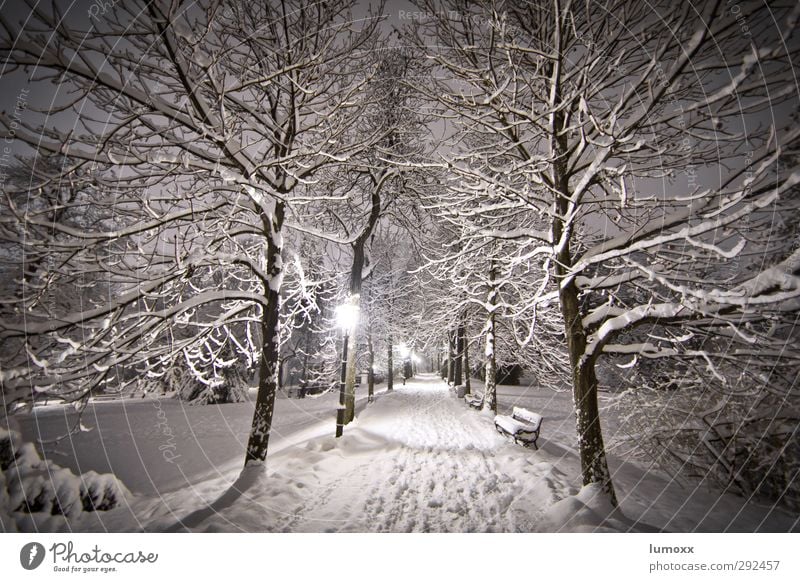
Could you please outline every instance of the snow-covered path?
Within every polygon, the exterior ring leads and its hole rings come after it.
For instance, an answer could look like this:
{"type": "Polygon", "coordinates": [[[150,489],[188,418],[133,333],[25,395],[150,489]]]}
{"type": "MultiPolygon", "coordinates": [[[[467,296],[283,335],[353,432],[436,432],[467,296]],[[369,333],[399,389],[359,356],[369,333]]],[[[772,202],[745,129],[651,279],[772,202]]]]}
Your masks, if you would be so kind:
{"type": "MultiPolygon", "coordinates": [[[[351,449],[353,445],[365,447],[363,457],[311,499],[309,504],[286,524],[287,529],[306,531],[330,530],[383,531],[510,531],[530,529],[530,523],[516,524],[512,507],[522,488],[516,479],[504,472],[504,466],[493,457],[506,443],[491,427],[487,419],[453,398],[439,379],[423,377],[419,380],[410,382],[385,398],[395,400],[389,406],[378,404],[364,421],[369,427],[353,426],[347,438],[358,443],[343,443],[345,449],[351,449]],[[371,444],[376,450],[374,455],[368,450],[371,444]]],[[[553,470],[549,464],[539,472],[553,470]]]]}
{"type": "Polygon", "coordinates": [[[310,440],[304,447],[276,455],[270,462],[270,476],[259,485],[270,491],[247,490],[248,502],[238,502],[203,523],[198,529],[229,529],[233,523],[246,530],[254,520],[273,531],[362,531],[375,532],[448,531],[532,531],[538,516],[559,499],[576,492],[569,484],[575,477],[563,474],[546,460],[547,452],[528,450],[510,444],[495,432],[491,418],[470,409],[452,396],[443,382],[433,376],[422,376],[379,398],[363,412],[353,424],[347,426],[342,439],[327,438],[310,440]],[[252,501],[257,501],[263,513],[254,516],[252,501]]]}

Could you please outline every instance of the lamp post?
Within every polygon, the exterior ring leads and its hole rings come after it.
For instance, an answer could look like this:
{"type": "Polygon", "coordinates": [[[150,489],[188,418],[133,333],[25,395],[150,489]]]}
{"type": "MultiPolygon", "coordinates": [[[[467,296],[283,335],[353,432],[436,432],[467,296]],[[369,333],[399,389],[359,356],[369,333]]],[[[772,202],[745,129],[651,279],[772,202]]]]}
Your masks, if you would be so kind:
{"type": "Polygon", "coordinates": [[[343,330],[342,356],[340,370],[339,405],[337,409],[336,424],[336,437],[342,437],[345,417],[347,364],[349,337],[353,332],[358,320],[358,307],[351,302],[349,302],[339,306],[336,311],[337,321],[338,326],[343,330]]]}

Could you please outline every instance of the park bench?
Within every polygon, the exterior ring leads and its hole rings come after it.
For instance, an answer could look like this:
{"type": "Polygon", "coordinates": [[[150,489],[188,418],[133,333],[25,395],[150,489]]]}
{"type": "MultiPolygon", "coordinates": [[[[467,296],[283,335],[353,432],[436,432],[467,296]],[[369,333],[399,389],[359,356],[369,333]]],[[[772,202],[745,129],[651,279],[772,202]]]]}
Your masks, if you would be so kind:
{"type": "Polygon", "coordinates": [[[474,392],[469,394],[464,395],[464,401],[471,407],[477,409],[481,409],[483,402],[483,394],[478,392],[474,392]]]}
{"type": "Polygon", "coordinates": [[[289,386],[287,389],[287,398],[301,399],[307,396],[320,394],[326,391],[329,387],[323,384],[318,383],[314,383],[303,386],[289,386]]]}
{"type": "Polygon", "coordinates": [[[315,383],[313,384],[309,384],[306,388],[305,395],[318,395],[330,389],[331,386],[320,383],[315,383]]]}
{"type": "Polygon", "coordinates": [[[536,442],[538,438],[543,418],[541,415],[519,407],[514,407],[511,415],[497,415],[495,418],[495,426],[498,432],[506,436],[513,437],[515,444],[521,444],[526,447],[531,445],[538,450],[536,442]]]}

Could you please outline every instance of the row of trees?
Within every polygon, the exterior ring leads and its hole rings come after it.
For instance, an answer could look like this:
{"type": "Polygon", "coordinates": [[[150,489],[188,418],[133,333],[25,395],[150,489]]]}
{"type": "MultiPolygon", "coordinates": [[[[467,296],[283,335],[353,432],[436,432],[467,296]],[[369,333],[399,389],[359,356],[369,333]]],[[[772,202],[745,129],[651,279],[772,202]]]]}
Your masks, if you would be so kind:
{"type": "Polygon", "coordinates": [[[797,95],[792,68],[797,50],[793,5],[731,7],[721,0],[702,3],[576,2],[416,1],[423,18],[402,32],[396,49],[379,24],[382,5],[353,16],[351,2],[267,2],[158,0],[111,6],[104,19],[81,24],[29,2],[31,18],[24,23],[0,14],[0,44],[4,82],[58,87],[51,105],[0,118],[5,137],[29,154],[21,188],[5,188],[0,229],[11,288],[4,290],[2,386],[6,403],[53,391],[71,399],[142,373],[159,378],[184,365],[210,389],[229,384],[233,362],[256,369],[259,387],[245,465],[264,463],[282,361],[300,365],[304,382],[336,376],[335,307],[344,303],[361,312],[359,333],[349,333],[342,422],[352,419],[359,336],[367,347],[369,369],[384,357],[390,371],[394,344],[413,335],[429,354],[444,345],[486,366],[485,409],[495,410],[497,361],[537,368],[548,383],[566,382],[573,390],[583,482],[600,483],[616,503],[598,405],[599,378],[629,384],[618,400],[624,414],[653,419],[638,441],[648,455],[713,475],[743,491],[797,491],[795,456],[785,454],[796,440],[797,340],[794,324],[800,305],[800,250],[797,245],[797,95]]]}
{"type": "MultiPolygon", "coordinates": [[[[234,370],[257,368],[258,392],[245,465],[262,464],[266,457],[280,361],[301,328],[301,357],[324,348],[326,304],[335,299],[361,303],[361,283],[378,264],[368,257],[374,237],[396,238],[398,227],[378,227],[379,218],[391,214],[405,180],[393,159],[417,155],[412,117],[402,114],[407,96],[401,82],[409,61],[399,52],[379,51],[384,39],[378,28],[380,8],[354,20],[349,2],[312,3],[301,0],[277,3],[165,1],[122,3],[109,8],[104,18],[83,22],[28,4],[29,19],[16,21],[10,13],[0,16],[0,43],[4,83],[56,88],[53,101],[42,109],[28,108],[20,118],[0,115],[5,141],[15,143],[23,167],[15,184],[4,188],[2,238],[7,282],[0,332],[3,348],[2,382],[5,407],[49,393],[75,402],[94,391],[144,377],[159,380],[183,370],[208,393],[233,382],[234,370]],[[333,247],[351,258],[349,292],[342,298],[330,253],[333,247]],[[41,40],[39,30],[52,31],[41,40]]],[[[350,361],[348,406],[351,412],[355,361],[350,361]]],[[[395,276],[389,266],[382,278],[395,276]]]]}
{"type": "MultiPolygon", "coordinates": [[[[428,205],[448,227],[443,249],[430,265],[448,273],[459,318],[474,307],[483,321],[488,355],[498,318],[508,321],[509,335],[561,372],[566,369],[573,389],[584,483],[600,482],[616,504],[598,409],[598,371],[606,360],[637,371],[624,406],[644,407],[649,429],[635,433],[684,467],[690,465],[719,476],[724,483],[750,494],[778,474],[778,482],[765,486],[776,497],[798,490],[796,456],[787,455],[797,438],[797,409],[789,403],[797,394],[796,332],[800,251],[794,230],[798,214],[797,123],[798,91],[791,65],[797,60],[796,8],[789,4],[735,6],[722,2],[701,3],[555,2],[417,2],[428,18],[408,30],[408,39],[433,62],[437,73],[416,87],[452,125],[448,146],[433,164],[444,173],[446,195],[428,205]],[[671,399],[642,397],[649,391],[680,387],[671,399]]],[[[487,406],[493,406],[491,381],[487,381],[487,406]]]]}

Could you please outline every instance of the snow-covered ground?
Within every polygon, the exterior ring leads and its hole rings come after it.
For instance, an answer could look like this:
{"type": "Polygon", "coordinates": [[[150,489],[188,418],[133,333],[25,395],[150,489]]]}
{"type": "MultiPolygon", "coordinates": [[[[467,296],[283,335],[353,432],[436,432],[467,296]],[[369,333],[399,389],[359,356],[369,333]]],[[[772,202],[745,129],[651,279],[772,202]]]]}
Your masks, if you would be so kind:
{"type": "MultiPolygon", "coordinates": [[[[132,492],[153,496],[177,490],[212,477],[220,477],[241,466],[253,412],[253,402],[203,406],[195,406],[173,399],[130,399],[99,401],[89,404],[81,417],[70,406],[52,406],[37,408],[30,414],[15,417],[27,441],[47,443],[41,451],[44,457],[77,473],[93,470],[102,473],[115,473],[132,492]],[[88,430],[64,437],[78,421],[88,430]]],[[[296,442],[332,431],[338,400],[338,392],[330,392],[319,396],[302,399],[288,399],[281,393],[276,400],[270,451],[275,452],[296,442]]],[[[365,406],[366,394],[359,395],[358,408],[365,406]]],[[[375,392],[380,393],[386,387],[378,385],[375,392]]]]}
{"type": "MultiPolygon", "coordinates": [[[[539,451],[516,446],[496,433],[491,417],[468,408],[434,375],[422,375],[391,393],[383,393],[369,406],[361,399],[357,421],[346,427],[344,438],[333,439],[335,396],[278,402],[267,468],[240,474],[244,443],[252,409],[250,404],[197,407],[186,407],[176,402],[103,403],[95,405],[84,422],[98,427],[74,439],[74,458],[53,459],[60,464],[82,470],[114,471],[134,493],[123,508],[85,515],[68,523],[58,516],[40,519],[28,528],[116,531],[357,531],[361,532],[452,531],[800,531],[797,516],[728,494],[681,484],[632,462],[610,458],[622,511],[616,511],[592,488],[581,489],[570,394],[541,388],[501,387],[498,395],[501,410],[519,404],[544,415],[539,451]]],[[[44,436],[63,430],[63,414],[53,409],[22,422],[25,434],[31,437],[37,425],[44,436]]]]}

